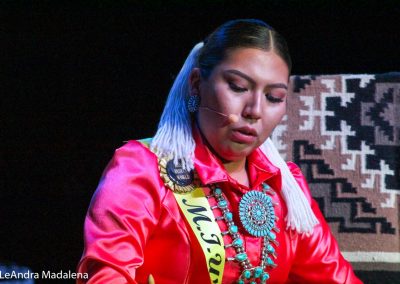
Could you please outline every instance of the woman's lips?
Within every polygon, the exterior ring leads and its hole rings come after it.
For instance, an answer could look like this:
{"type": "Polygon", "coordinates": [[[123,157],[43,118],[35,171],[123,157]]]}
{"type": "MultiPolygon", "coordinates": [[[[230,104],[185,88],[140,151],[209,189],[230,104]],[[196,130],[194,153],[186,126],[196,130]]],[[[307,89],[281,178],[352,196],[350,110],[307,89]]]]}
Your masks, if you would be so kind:
{"type": "Polygon", "coordinates": [[[234,142],[242,144],[250,144],[255,142],[257,138],[257,134],[255,130],[253,128],[247,127],[243,127],[241,128],[233,129],[232,131],[231,140],[234,142]]]}

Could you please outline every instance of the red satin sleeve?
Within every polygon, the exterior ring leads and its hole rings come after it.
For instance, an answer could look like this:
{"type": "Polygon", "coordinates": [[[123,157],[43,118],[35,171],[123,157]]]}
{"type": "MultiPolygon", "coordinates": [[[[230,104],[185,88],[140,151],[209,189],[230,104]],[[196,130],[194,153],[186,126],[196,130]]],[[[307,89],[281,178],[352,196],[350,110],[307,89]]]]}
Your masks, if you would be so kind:
{"type": "Polygon", "coordinates": [[[304,234],[302,235],[295,234],[291,244],[296,246],[296,255],[292,265],[287,283],[340,283],[355,284],[362,283],[355,275],[349,262],[346,261],[340,252],[338,244],[331,231],[320,210],[316,201],[312,199],[307,183],[299,168],[294,163],[289,163],[288,165],[292,173],[300,185],[306,195],[307,199],[311,202],[312,209],[319,221],[319,225],[315,226],[312,234],[308,236],[304,234]]]}
{"type": "Polygon", "coordinates": [[[78,272],[85,272],[89,274],[89,280],[80,280],[76,283],[136,283],[135,278],[136,269],[143,264],[143,250],[148,238],[156,226],[164,193],[160,192],[163,188],[158,177],[158,173],[151,174],[148,169],[158,169],[157,161],[153,155],[149,155],[148,150],[135,141],[131,141],[116,151],[114,156],[105,170],[89,207],[84,226],[84,241],[85,247],[82,258],[78,266],[78,272]]]}

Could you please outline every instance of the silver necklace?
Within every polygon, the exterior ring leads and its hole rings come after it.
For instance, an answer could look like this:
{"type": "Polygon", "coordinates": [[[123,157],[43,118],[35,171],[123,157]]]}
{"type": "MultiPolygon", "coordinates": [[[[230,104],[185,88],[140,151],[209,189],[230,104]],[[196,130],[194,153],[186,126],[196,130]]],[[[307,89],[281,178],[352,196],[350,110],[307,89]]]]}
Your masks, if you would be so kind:
{"type": "Polygon", "coordinates": [[[275,191],[266,184],[262,183],[263,191],[252,190],[243,195],[239,203],[239,214],[240,220],[245,230],[251,235],[263,238],[263,247],[260,258],[260,262],[257,266],[253,266],[249,260],[247,253],[244,248],[244,243],[238,231],[238,228],[233,221],[233,216],[229,208],[228,203],[222,193],[221,189],[215,185],[211,185],[211,194],[207,197],[214,197],[217,203],[217,205],[211,207],[212,210],[220,210],[221,216],[216,218],[216,221],[225,221],[228,230],[223,232],[222,235],[229,235],[232,239],[232,243],[224,245],[225,249],[231,247],[235,248],[236,256],[227,258],[228,261],[235,261],[239,263],[241,267],[241,274],[236,283],[241,284],[248,283],[253,284],[260,283],[265,284],[269,278],[269,274],[266,270],[267,267],[276,267],[276,265],[271,257],[277,258],[274,246],[280,245],[276,240],[276,236],[274,232],[280,232],[275,223],[277,219],[274,209],[275,204],[270,195],[274,195],[275,191]]]}

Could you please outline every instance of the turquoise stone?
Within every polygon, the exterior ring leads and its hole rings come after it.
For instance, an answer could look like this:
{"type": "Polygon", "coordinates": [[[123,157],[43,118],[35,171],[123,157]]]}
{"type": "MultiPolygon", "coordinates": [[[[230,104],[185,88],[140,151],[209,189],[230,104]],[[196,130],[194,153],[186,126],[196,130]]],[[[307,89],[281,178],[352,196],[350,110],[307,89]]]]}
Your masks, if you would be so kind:
{"type": "Polygon", "coordinates": [[[218,202],[218,207],[223,208],[227,207],[227,202],[224,200],[222,200],[218,202]]]}
{"type": "Polygon", "coordinates": [[[243,273],[243,276],[247,279],[249,279],[251,276],[251,271],[247,270],[246,269],[243,273]]]}
{"type": "Polygon", "coordinates": [[[268,280],[269,278],[269,274],[265,272],[261,275],[261,280],[264,281],[268,280]]]}
{"type": "Polygon", "coordinates": [[[260,267],[256,267],[254,270],[254,278],[258,278],[262,275],[263,271],[264,270],[260,267]]]}
{"type": "Polygon", "coordinates": [[[270,187],[268,184],[263,184],[263,188],[267,190],[271,188],[270,187]]]}
{"type": "Polygon", "coordinates": [[[216,196],[217,194],[218,196],[222,194],[222,190],[219,188],[215,188],[214,192],[216,196]]]}
{"type": "Polygon", "coordinates": [[[237,281],[237,284],[244,284],[245,283],[244,280],[240,279],[237,281]]]}
{"type": "Polygon", "coordinates": [[[275,240],[276,239],[276,235],[272,232],[270,231],[268,234],[268,238],[272,240],[275,240]]]}
{"type": "Polygon", "coordinates": [[[274,209],[269,197],[264,193],[257,191],[253,190],[248,192],[244,195],[240,201],[239,206],[239,216],[243,226],[246,231],[251,235],[257,237],[264,237],[269,232],[272,227],[274,222],[273,217],[273,213],[274,209]]]}
{"type": "Polygon", "coordinates": [[[275,249],[271,246],[273,245],[268,244],[267,247],[267,252],[270,253],[274,253],[275,251],[275,249]]]}
{"type": "Polygon", "coordinates": [[[258,284],[254,281],[253,281],[249,284],[258,284]]]}
{"type": "Polygon", "coordinates": [[[232,233],[237,233],[238,231],[238,227],[235,225],[233,225],[229,227],[229,231],[232,233]]]}
{"type": "Polygon", "coordinates": [[[240,253],[236,255],[235,258],[237,261],[241,262],[247,259],[247,254],[245,253],[240,253]]]}
{"type": "Polygon", "coordinates": [[[274,266],[275,264],[273,260],[269,257],[267,257],[266,261],[267,259],[267,264],[271,266],[274,266]]]}
{"type": "Polygon", "coordinates": [[[234,247],[242,247],[243,245],[243,240],[239,238],[235,239],[232,243],[234,247]]]}
{"type": "Polygon", "coordinates": [[[230,212],[226,212],[224,215],[226,220],[228,221],[232,221],[233,217],[232,213],[230,212]]]}

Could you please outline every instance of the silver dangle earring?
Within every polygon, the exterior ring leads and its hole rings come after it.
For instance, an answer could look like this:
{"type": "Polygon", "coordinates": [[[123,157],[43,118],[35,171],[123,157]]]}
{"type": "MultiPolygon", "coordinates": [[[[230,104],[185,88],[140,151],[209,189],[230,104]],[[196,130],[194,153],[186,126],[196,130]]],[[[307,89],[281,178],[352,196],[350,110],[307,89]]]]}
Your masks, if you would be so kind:
{"type": "Polygon", "coordinates": [[[200,96],[196,94],[192,94],[194,95],[190,95],[188,101],[187,106],[190,113],[194,113],[198,111],[200,103],[200,96]]]}

